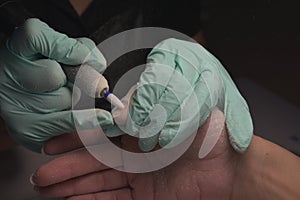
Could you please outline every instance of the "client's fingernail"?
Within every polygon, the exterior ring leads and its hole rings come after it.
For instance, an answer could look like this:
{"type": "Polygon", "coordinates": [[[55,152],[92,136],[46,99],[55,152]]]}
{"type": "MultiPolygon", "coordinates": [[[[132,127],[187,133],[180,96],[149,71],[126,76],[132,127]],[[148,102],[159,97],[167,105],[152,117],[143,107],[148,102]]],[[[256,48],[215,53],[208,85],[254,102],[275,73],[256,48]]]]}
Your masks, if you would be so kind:
{"type": "Polygon", "coordinates": [[[33,181],[33,177],[34,175],[33,173],[30,177],[30,179],[29,179],[31,184],[34,186],[38,185],[33,181]]]}

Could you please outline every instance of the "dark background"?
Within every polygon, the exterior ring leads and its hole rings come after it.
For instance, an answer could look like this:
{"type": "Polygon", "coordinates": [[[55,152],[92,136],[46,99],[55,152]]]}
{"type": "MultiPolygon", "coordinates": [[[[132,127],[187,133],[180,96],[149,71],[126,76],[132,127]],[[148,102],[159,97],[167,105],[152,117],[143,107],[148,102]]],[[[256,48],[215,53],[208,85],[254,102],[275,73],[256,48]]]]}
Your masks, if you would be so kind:
{"type": "Polygon", "coordinates": [[[242,77],[247,77],[288,100],[289,102],[300,106],[300,63],[299,58],[300,36],[300,1],[294,0],[254,0],[250,1],[228,0],[224,1],[220,0],[216,0],[212,3],[207,4],[204,9],[210,11],[210,17],[204,26],[204,32],[208,47],[223,63],[235,79],[242,77]]]}
{"type": "Polygon", "coordinates": [[[204,33],[208,49],[219,58],[229,72],[249,104],[253,119],[256,134],[268,139],[300,155],[300,64],[299,57],[300,35],[300,1],[294,0],[254,0],[250,1],[228,0],[226,1],[218,0],[204,2],[204,10],[208,12],[202,16],[205,20],[204,29],[204,33]]]}

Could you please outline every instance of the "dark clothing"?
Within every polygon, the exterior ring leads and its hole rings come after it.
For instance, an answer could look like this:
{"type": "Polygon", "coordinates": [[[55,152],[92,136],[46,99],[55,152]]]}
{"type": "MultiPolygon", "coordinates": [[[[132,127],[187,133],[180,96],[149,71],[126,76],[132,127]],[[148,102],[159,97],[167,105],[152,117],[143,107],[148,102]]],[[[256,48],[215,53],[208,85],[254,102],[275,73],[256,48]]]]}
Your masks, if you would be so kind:
{"type": "MultiPolygon", "coordinates": [[[[164,1],[156,0],[149,1],[141,0],[94,0],[84,13],[79,17],[68,0],[19,0],[22,6],[33,16],[39,18],[57,31],[65,33],[71,37],[89,36],[99,28],[116,16],[128,16],[128,12],[131,18],[132,26],[126,28],[133,28],[139,26],[152,26],[168,28],[176,30],[191,36],[195,34],[201,29],[200,14],[201,7],[200,0],[162,0],[164,1]]],[[[7,16],[0,15],[0,27],[7,27],[7,16]]],[[[16,11],[15,15],[20,15],[20,11],[16,11]]],[[[0,1],[1,2],[5,2],[4,0],[0,1]]]]}
{"type": "MultiPolygon", "coordinates": [[[[13,27],[22,22],[22,14],[25,18],[31,16],[36,17],[47,23],[51,27],[55,30],[66,34],[71,37],[90,37],[98,44],[109,37],[122,31],[138,27],[161,27],[176,30],[191,36],[195,35],[201,28],[200,15],[200,0],[187,0],[183,1],[177,0],[166,0],[162,1],[156,0],[151,1],[137,0],[94,0],[81,17],[79,17],[68,0],[19,0],[20,5],[12,4],[0,16],[0,27],[5,27],[1,30],[7,34],[12,31],[13,27]],[[8,15],[12,16],[7,20],[8,15]]],[[[103,75],[108,79],[111,90],[121,76],[129,70],[134,67],[145,63],[146,57],[150,50],[146,49],[136,51],[122,56],[111,64],[103,75]]],[[[96,106],[109,110],[110,106],[106,101],[100,100],[96,100],[96,106]]]]}

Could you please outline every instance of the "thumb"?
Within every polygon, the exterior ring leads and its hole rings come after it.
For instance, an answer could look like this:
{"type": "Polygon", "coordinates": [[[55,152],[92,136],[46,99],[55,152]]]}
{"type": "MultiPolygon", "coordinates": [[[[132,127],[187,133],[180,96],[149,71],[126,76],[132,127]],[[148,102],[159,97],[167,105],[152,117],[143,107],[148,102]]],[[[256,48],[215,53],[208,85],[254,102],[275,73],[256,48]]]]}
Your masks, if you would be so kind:
{"type": "Polygon", "coordinates": [[[224,102],[232,102],[229,104],[225,104],[224,115],[225,113],[226,124],[228,131],[230,142],[233,147],[236,151],[241,153],[245,152],[247,148],[250,144],[253,134],[253,125],[251,116],[247,104],[244,99],[240,96],[241,97],[237,97],[232,94],[227,94],[231,92],[227,91],[226,97],[224,97],[228,99],[224,102]],[[231,98],[234,97],[236,98],[231,98]]]}
{"type": "Polygon", "coordinates": [[[91,129],[106,128],[114,124],[113,119],[110,112],[100,109],[88,109],[84,110],[78,110],[66,111],[55,113],[51,113],[47,115],[45,120],[42,119],[40,123],[41,126],[46,127],[48,126],[48,132],[49,136],[54,136],[69,132],[91,129]]]}
{"type": "Polygon", "coordinates": [[[13,74],[13,76],[16,80],[22,87],[28,91],[36,93],[43,93],[53,91],[58,89],[65,85],[67,81],[66,77],[59,63],[53,60],[47,59],[41,59],[33,61],[29,61],[18,57],[20,65],[16,64],[9,67],[13,74]]]}
{"type": "Polygon", "coordinates": [[[22,119],[17,120],[22,122],[22,126],[18,125],[18,127],[13,128],[9,131],[14,139],[30,150],[37,152],[41,152],[41,148],[43,147],[44,143],[53,137],[63,134],[83,130],[88,130],[101,128],[103,129],[113,125],[113,121],[112,117],[110,113],[104,110],[98,109],[89,109],[85,110],[81,110],[65,111],[46,114],[36,114],[28,113],[18,117],[22,119]]]}

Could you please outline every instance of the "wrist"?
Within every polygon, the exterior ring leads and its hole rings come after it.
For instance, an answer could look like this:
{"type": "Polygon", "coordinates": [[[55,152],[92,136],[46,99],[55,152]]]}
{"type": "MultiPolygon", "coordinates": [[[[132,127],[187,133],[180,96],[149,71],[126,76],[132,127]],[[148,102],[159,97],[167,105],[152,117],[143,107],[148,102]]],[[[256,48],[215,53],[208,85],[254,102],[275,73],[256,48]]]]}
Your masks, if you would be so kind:
{"type": "Polygon", "coordinates": [[[240,155],[235,182],[233,187],[232,200],[245,199],[243,200],[252,199],[262,200],[285,199],[299,199],[300,195],[298,187],[300,178],[300,158],[278,146],[259,137],[254,136],[248,150],[244,155],[240,155]]]}
{"type": "Polygon", "coordinates": [[[264,154],[263,149],[261,149],[260,145],[257,145],[258,141],[258,137],[254,136],[250,145],[248,149],[245,154],[239,155],[240,157],[239,161],[238,161],[235,181],[233,187],[232,196],[231,200],[237,200],[242,199],[246,200],[251,199],[265,199],[263,198],[259,198],[259,195],[264,193],[261,192],[263,180],[262,179],[261,172],[263,168],[264,158],[260,155],[264,154]]]}

